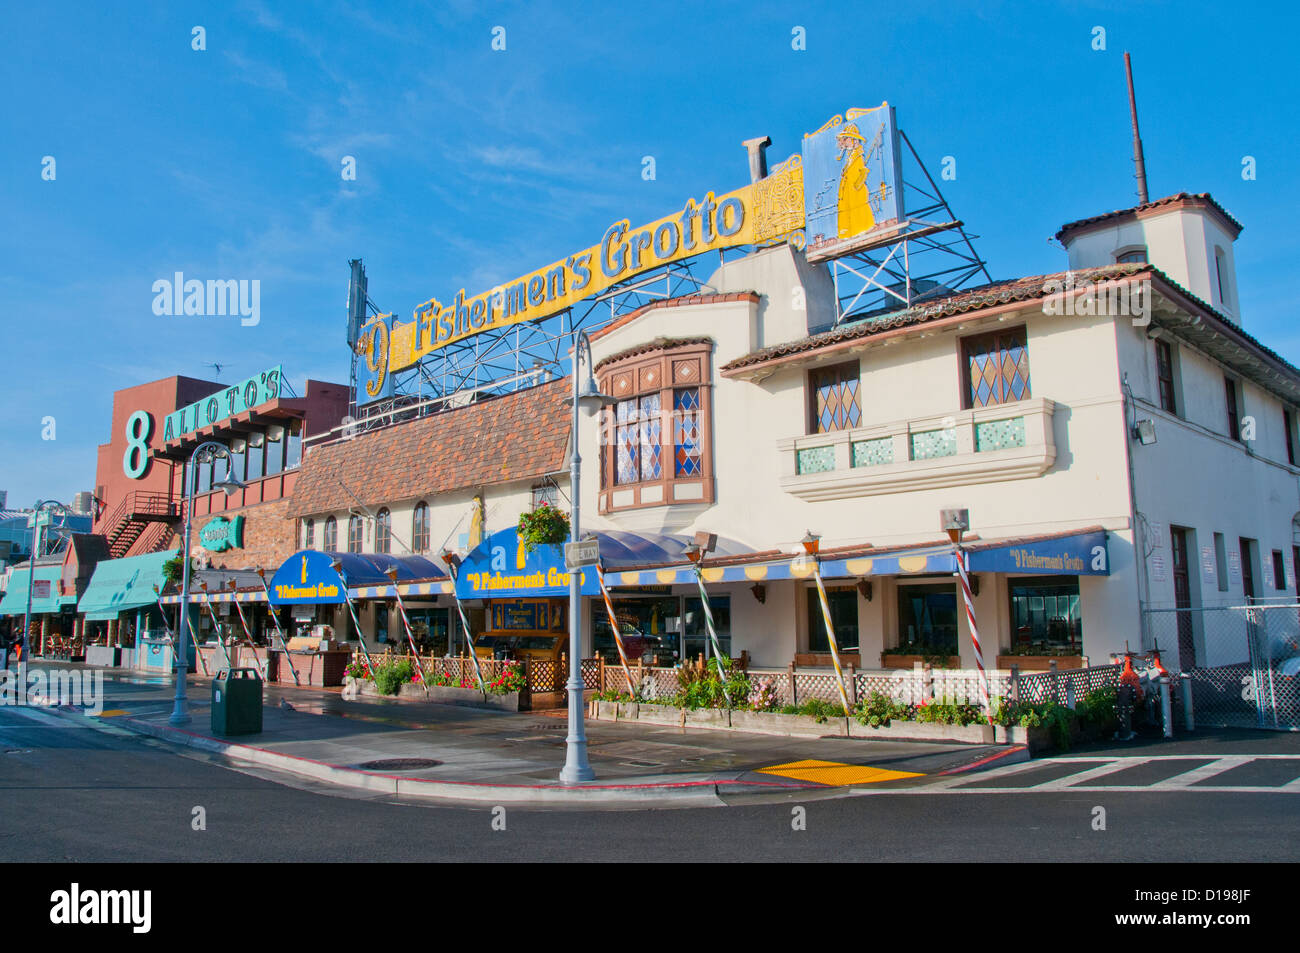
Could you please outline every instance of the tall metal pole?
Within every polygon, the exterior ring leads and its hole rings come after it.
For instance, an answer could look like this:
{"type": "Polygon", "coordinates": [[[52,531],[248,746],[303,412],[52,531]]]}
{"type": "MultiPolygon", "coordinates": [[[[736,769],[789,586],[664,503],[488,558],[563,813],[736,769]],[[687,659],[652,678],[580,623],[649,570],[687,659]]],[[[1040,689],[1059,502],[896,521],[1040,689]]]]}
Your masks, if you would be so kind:
{"type": "MultiPolygon", "coordinates": [[[[593,780],[595,776],[588,760],[584,719],[584,685],[581,674],[580,620],[580,590],[581,568],[570,569],[569,590],[569,676],[567,681],[568,703],[568,734],[566,740],[566,762],[559,776],[562,783],[573,784],[593,780]]],[[[575,336],[572,376],[573,389],[570,474],[571,526],[570,540],[580,540],[580,488],[581,458],[579,450],[579,369],[585,347],[590,360],[590,347],[584,332],[579,331],[575,336]]]]}
{"type": "MultiPolygon", "coordinates": [[[[179,617],[189,624],[190,568],[190,553],[195,471],[196,449],[183,469],[185,512],[182,552],[182,588],[179,617]]],[[[173,710],[168,722],[173,725],[184,725],[191,721],[186,693],[188,668],[187,637],[184,628],[178,625],[178,645],[174,660],[176,679],[173,710]]],[[[195,641],[195,653],[199,652],[195,641]]]]}
{"type": "Polygon", "coordinates": [[[1148,204],[1149,200],[1143,148],[1139,130],[1130,55],[1126,50],[1124,54],[1133,136],[1135,175],[1138,185],[1139,203],[1143,205],[1148,204]]]}
{"type": "Polygon", "coordinates": [[[63,504],[52,500],[42,500],[37,503],[33,512],[33,538],[28,560],[28,581],[26,605],[23,624],[22,647],[18,669],[19,686],[18,696],[25,705],[27,698],[27,668],[29,659],[32,653],[31,616],[36,560],[43,542],[41,519],[41,511],[47,507],[63,509],[66,514],[67,509],[63,504]]]}

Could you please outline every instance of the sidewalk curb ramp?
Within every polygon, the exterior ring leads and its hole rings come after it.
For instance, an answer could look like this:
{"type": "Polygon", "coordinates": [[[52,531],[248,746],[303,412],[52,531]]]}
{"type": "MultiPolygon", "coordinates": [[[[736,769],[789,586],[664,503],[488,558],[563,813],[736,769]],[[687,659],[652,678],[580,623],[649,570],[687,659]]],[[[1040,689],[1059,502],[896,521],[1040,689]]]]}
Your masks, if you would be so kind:
{"type": "Polygon", "coordinates": [[[734,780],[684,776],[680,781],[639,782],[602,784],[592,783],[569,787],[553,784],[516,785],[471,781],[452,781],[406,777],[327,763],[239,743],[226,741],[176,727],[158,725],[140,719],[120,716],[107,721],[72,710],[51,707],[45,711],[98,728],[119,727],[166,742],[215,754],[233,762],[277,770],[347,788],[367,791],[380,795],[396,795],[454,802],[526,803],[575,806],[602,803],[638,803],[671,801],[682,806],[727,806],[721,794],[770,793],[829,790],[825,785],[795,782],[734,780]]]}

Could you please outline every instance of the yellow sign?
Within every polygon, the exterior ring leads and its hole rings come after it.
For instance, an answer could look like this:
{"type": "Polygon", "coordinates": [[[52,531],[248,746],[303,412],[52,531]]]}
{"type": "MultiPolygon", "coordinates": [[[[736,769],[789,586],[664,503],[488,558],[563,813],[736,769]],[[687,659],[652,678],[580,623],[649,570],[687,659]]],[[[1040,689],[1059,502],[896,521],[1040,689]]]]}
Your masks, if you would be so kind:
{"type": "Polygon", "coordinates": [[[412,366],[433,351],[482,332],[551,316],[640,272],[717,249],[768,242],[784,238],[802,227],[805,218],[801,158],[795,155],[759,181],[718,197],[711,191],[700,201],[688,200],[682,210],[634,230],[626,218],[608,227],[600,243],[469,299],[462,288],[449,304],[432,299],[416,308],[411,322],[394,325],[390,335],[385,315],[374,319],[363,329],[359,347],[373,378],[366,383],[368,396],[377,396],[384,387],[384,374],[412,366]]]}

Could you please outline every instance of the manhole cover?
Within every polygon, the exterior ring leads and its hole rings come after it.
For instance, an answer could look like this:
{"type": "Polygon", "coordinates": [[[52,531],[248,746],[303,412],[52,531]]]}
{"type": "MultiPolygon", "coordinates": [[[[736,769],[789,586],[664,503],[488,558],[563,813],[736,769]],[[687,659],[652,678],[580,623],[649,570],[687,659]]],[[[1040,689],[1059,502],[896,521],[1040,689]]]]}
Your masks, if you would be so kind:
{"type": "Polygon", "coordinates": [[[416,770],[435,767],[441,765],[441,761],[431,759],[413,758],[396,758],[394,759],[384,759],[366,762],[359,765],[360,769],[379,771],[401,771],[416,770]]]}

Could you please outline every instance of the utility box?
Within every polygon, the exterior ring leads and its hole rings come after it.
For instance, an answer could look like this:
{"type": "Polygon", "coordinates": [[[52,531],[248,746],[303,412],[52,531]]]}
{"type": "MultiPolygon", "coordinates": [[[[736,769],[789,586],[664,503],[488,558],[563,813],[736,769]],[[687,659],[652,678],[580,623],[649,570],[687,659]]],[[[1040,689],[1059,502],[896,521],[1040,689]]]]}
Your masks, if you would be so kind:
{"type": "Polygon", "coordinates": [[[239,668],[220,673],[212,683],[211,726],[213,732],[222,735],[232,735],[260,733],[263,729],[263,682],[256,668],[239,668]]]}

